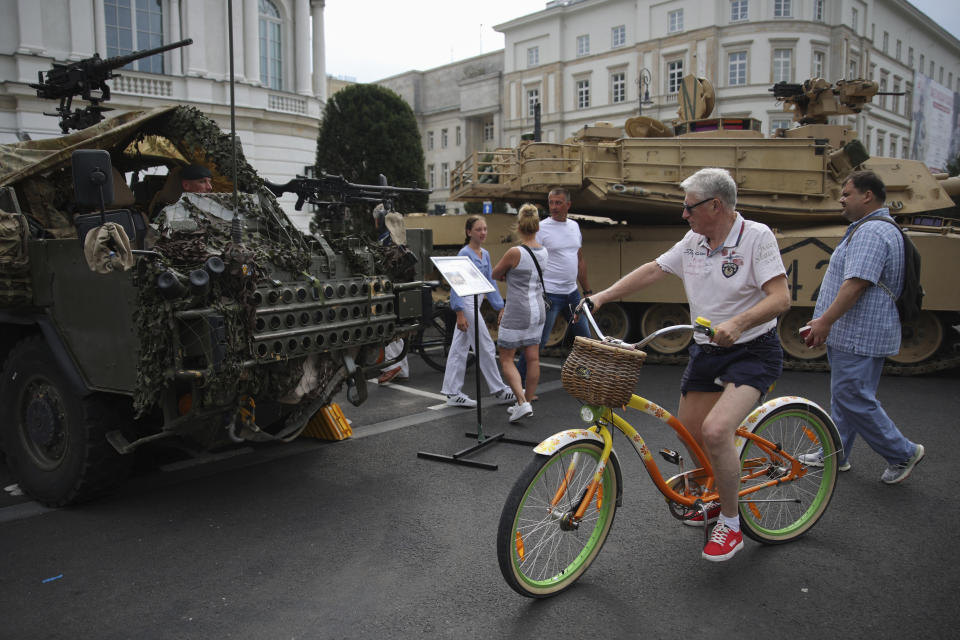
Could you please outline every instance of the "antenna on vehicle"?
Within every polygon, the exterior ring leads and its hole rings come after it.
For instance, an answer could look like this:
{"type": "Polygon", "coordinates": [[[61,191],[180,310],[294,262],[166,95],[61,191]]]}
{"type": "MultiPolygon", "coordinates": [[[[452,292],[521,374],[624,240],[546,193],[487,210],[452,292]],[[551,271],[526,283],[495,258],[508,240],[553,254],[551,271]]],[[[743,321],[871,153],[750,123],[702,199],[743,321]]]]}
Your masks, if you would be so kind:
{"type": "Polygon", "coordinates": [[[233,0],[228,0],[228,33],[229,61],[230,113],[231,135],[232,153],[233,217],[231,223],[231,239],[238,244],[242,242],[242,230],[239,212],[237,181],[238,174],[237,161],[237,143],[235,119],[235,88],[234,65],[233,18],[233,0]]]}

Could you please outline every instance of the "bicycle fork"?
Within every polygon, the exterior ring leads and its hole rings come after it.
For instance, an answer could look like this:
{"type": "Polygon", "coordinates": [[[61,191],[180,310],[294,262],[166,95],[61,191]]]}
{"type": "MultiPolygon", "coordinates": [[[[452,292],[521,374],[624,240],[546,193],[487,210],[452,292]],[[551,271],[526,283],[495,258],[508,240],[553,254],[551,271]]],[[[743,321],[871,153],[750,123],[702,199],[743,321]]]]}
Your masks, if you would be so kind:
{"type": "Polygon", "coordinates": [[[550,504],[550,515],[559,520],[561,530],[568,531],[577,529],[591,503],[595,501],[597,510],[601,510],[604,498],[601,480],[612,450],[612,439],[608,430],[604,429],[595,429],[605,442],[600,459],[597,464],[590,482],[586,486],[579,498],[572,502],[574,506],[570,509],[563,511],[557,508],[570,489],[570,484],[576,473],[581,463],[582,453],[574,453],[563,478],[550,504]]]}

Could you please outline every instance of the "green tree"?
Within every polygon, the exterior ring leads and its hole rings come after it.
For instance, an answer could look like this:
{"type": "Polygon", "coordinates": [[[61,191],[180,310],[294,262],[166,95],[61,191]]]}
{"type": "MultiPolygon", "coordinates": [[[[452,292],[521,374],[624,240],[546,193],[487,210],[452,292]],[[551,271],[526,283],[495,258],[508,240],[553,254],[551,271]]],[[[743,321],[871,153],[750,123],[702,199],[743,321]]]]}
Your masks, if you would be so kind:
{"type": "MultiPolygon", "coordinates": [[[[391,186],[425,188],[424,157],[416,119],[410,106],[393,91],[376,85],[356,84],[347,87],[333,95],[327,102],[318,136],[316,168],[328,173],[342,175],[350,182],[365,184],[378,184],[379,175],[383,174],[391,186]]],[[[394,205],[401,212],[426,211],[427,194],[405,194],[394,205]]]]}

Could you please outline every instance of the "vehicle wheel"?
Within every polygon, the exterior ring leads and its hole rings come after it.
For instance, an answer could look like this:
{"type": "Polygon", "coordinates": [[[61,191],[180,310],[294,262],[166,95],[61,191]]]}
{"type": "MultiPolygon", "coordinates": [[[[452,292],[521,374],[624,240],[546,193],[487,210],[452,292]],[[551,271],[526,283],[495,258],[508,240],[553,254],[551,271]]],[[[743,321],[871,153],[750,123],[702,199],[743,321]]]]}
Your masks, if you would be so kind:
{"type": "Polygon", "coordinates": [[[895,356],[889,356],[888,360],[898,364],[915,364],[927,359],[939,349],[943,340],[943,328],[938,317],[931,311],[921,311],[917,317],[910,321],[902,323],[902,335],[900,351],[895,356]]]}
{"type": "Polygon", "coordinates": [[[627,338],[631,330],[631,324],[629,316],[625,307],[618,303],[612,303],[603,306],[598,310],[595,319],[603,334],[606,336],[623,340],[627,338]]]}
{"type": "MultiPolygon", "coordinates": [[[[662,328],[679,324],[690,324],[690,316],[689,311],[685,305],[673,303],[657,303],[650,306],[644,313],[641,320],[641,331],[645,337],[662,328]]],[[[693,332],[677,332],[659,337],[647,345],[651,350],[664,354],[675,354],[684,351],[692,340],[693,332]]]]}
{"type": "Polygon", "coordinates": [[[567,320],[565,320],[562,314],[559,314],[556,319],[547,340],[547,341],[543,348],[556,348],[562,346],[563,341],[569,324],[567,320]]]}
{"type": "MultiPolygon", "coordinates": [[[[444,372],[448,354],[456,326],[456,314],[447,305],[435,309],[429,320],[424,323],[417,335],[417,351],[428,365],[438,371],[444,372]]],[[[467,363],[468,367],[472,366],[474,361],[474,355],[469,353],[467,363]]]]}
{"type": "Polygon", "coordinates": [[[6,414],[0,426],[0,433],[9,467],[24,493],[48,506],[57,507],[90,499],[102,493],[124,478],[132,463],[132,456],[120,456],[106,440],[105,433],[113,427],[109,398],[97,395],[82,399],[74,393],[43,339],[37,337],[23,340],[11,351],[3,367],[3,377],[0,383],[0,403],[6,414]]]}
{"type": "Polygon", "coordinates": [[[614,519],[618,494],[619,468],[613,456],[603,470],[601,483],[582,520],[576,525],[570,524],[568,518],[575,510],[595,472],[602,450],[596,442],[577,440],[548,457],[536,456],[526,467],[514,485],[503,508],[497,534],[497,550],[500,569],[509,586],[523,596],[539,598],[555,595],[567,589],[585,572],[602,548],[614,519]]]}
{"type": "Polygon", "coordinates": [[[808,466],[797,476],[791,475],[791,464],[773,451],[765,451],[753,439],[747,439],[740,456],[742,471],[741,490],[773,481],[773,486],[741,497],[739,507],[742,530],[749,537],[765,544],[778,544],[793,540],[812,528],[827,509],[834,490],[839,462],[839,437],[828,416],[820,410],[803,403],[790,403],[776,409],[762,418],[752,429],[752,433],[762,437],[793,457],[822,450],[824,463],[822,467],[808,466]]]}
{"type": "Polygon", "coordinates": [[[826,345],[821,345],[812,349],[807,346],[799,334],[799,329],[805,325],[813,316],[813,308],[791,308],[780,318],[776,329],[784,352],[791,357],[800,360],[812,360],[820,358],[826,354],[826,345]]]}

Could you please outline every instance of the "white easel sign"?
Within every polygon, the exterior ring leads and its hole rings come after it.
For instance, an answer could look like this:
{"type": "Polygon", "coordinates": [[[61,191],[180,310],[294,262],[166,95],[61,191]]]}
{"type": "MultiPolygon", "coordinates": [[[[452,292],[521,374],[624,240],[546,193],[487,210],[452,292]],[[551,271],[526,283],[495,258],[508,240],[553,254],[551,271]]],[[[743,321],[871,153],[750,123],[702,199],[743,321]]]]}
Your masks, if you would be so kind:
{"type": "Polygon", "coordinates": [[[443,277],[450,285],[458,296],[465,297],[475,295],[482,295],[494,291],[494,287],[490,282],[476,266],[468,256],[454,256],[452,257],[434,257],[430,258],[443,277]]]}

